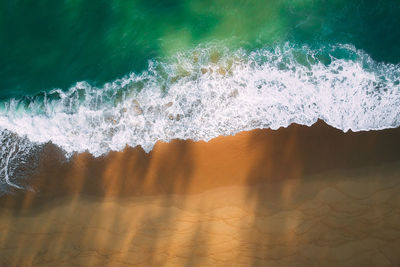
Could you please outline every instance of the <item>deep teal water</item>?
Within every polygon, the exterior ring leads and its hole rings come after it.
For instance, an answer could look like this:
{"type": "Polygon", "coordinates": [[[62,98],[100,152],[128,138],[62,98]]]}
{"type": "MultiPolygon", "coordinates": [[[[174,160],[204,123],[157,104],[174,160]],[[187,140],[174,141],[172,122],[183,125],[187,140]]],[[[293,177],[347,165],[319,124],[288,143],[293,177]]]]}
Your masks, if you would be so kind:
{"type": "Polygon", "coordinates": [[[263,128],[276,129],[295,123],[310,126],[319,119],[343,131],[381,130],[400,126],[400,0],[217,0],[27,0],[0,1],[0,194],[12,187],[23,188],[26,180],[34,171],[45,144],[52,143],[60,148],[68,159],[75,153],[88,152],[95,157],[122,150],[127,146],[140,146],[148,153],[156,142],[176,139],[207,140],[223,135],[231,135],[243,131],[263,128]]]}
{"type": "Polygon", "coordinates": [[[185,51],[202,44],[212,42],[219,42],[232,49],[243,48],[250,51],[258,48],[286,42],[299,46],[306,45],[316,48],[329,44],[351,44],[367,53],[377,62],[396,63],[400,62],[400,2],[396,0],[375,1],[371,0],[350,1],[346,0],[275,0],[271,1],[259,0],[247,1],[223,0],[219,1],[203,0],[174,1],[136,0],[132,1],[120,0],[16,0],[0,2],[0,98],[5,99],[15,96],[30,95],[55,88],[67,89],[79,81],[86,81],[98,86],[121,77],[131,72],[140,72],[146,69],[149,59],[162,59],[181,51],[185,51]]]}

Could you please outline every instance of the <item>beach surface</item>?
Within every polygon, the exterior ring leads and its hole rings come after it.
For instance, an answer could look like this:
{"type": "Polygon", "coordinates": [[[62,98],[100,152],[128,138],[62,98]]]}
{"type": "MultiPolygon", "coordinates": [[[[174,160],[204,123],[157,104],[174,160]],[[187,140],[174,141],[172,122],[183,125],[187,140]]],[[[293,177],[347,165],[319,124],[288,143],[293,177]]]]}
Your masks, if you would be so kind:
{"type": "Polygon", "coordinates": [[[320,121],[311,127],[294,125],[276,130],[255,130],[231,136],[222,136],[207,142],[175,140],[169,143],[158,142],[148,155],[140,148],[127,148],[122,152],[112,152],[96,159],[87,153],[76,155],[69,161],[65,161],[60,151],[54,145],[46,145],[36,174],[25,182],[30,190],[16,190],[0,197],[0,266],[255,266],[400,266],[400,128],[377,131],[344,133],[320,121]]]}

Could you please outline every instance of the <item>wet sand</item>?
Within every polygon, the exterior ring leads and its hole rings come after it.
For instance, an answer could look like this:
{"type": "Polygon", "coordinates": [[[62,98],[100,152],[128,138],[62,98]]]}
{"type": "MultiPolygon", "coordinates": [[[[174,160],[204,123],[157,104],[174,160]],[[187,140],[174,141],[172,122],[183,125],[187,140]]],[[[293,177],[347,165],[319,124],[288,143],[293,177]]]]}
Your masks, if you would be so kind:
{"type": "Polygon", "coordinates": [[[149,155],[139,148],[131,148],[96,159],[87,154],[76,155],[70,162],[63,162],[60,152],[52,145],[46,146],[37,174],[29,180],[31,191],[16,191],[0,198],[0,266],[205,266],[400,266],[400,129],[345,134],[319,121],[312,127],[295,125],[275,131],[257,130],[214,139],[207,143],[176,140],[170,143],[158,143],[149,155]]]}

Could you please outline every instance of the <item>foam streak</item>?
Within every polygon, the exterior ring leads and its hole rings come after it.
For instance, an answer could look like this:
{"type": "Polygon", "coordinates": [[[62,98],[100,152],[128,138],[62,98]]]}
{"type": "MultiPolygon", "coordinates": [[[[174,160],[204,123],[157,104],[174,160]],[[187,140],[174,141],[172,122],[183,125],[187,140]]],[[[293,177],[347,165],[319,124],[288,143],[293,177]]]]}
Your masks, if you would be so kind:
{"type": "MultiPolygon", "coordinates": [[[[165,62],[151,61],[147,70],[140,74],[132,74],[96,89],[84,81],[66,91],[56,90],[36,96],[5,101],[0,112],[0,128],[14,133],[30,141],[18,144],[20,151],[30,151],[33,144],[54,143],[63,149],[67,155],[87,151],[98,157],[112,150],[121,150],[128,146],[141,146],[149,152],[158,140],[168,141],[175,139],[209,140],[220,135],[231,135],[241,131],[263,128],[277,129],[294,123],[311,125],[320,119],[337,128],[348,131],[376,130],[400,126],[400,66],[374,62],[369,56],[349,45],[340,45],[313,50],[307,47],[295,48],[287,44],[273,49],[262,49],[251,52],[239,51],[233,52],[215,47],[199,48],[172,58],[165,62]]],[[[16,153],[13,145],[4,142],[1,174],[8,185],[17,186],[10,181],[8,168],[10,159],[16,153]]]]}

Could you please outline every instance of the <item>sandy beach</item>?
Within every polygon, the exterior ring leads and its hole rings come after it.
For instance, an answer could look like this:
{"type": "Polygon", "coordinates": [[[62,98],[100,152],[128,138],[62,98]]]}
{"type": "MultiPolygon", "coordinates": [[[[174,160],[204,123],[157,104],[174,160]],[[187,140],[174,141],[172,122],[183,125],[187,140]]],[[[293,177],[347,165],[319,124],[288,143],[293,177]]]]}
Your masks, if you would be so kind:
{"type": "Polygon", "coordinates": [[[399,266],[400,260],[400,129],[351,133],[345,133],[319,122],[311,127],[295,125],[277,130],[256,130],[199,142],[176,140],[170,143],[159,142],[148,155],[140,148],[127,148],[122,152],[113,152],[97,159],[86,153],[75,155],[70,162],[64,161],[58,149],[51,145],[45,147],[37,173],[26,182],[32,190],[17,190],[0,198],[0,266],[271,266],[399,266]]]}
{"type": "Polygon", "coordinates": [[[164,1],[34,0],[2,0],[0,8],[0,267],[126,267],[130,266],[243,267],[400,267],[400,45],[400,0],[371,1],[319,0],[239,1],[171,0],[164,1]]]}

